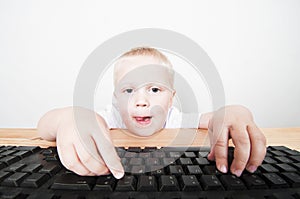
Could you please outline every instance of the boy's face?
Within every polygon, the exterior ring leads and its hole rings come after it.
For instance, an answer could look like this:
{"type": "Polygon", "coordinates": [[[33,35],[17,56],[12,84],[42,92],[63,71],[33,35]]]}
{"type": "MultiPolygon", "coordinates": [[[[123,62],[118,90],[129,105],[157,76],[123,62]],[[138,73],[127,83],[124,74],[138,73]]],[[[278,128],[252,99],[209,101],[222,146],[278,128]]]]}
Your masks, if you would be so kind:
{"type": "Polygon", "coordinates": [[[162,129],[166,121],[168,110],[172,104],[173,97],[175,93],[173,89],[173,82],[171,77],[170,68],[162,65],[158,59],[150,56],[132,56],[120,59],[115,67],[115,89],[114,94],[115,100],[115,104],[128,130],[133,133],[140,136],[149,136],[162,129]]]}

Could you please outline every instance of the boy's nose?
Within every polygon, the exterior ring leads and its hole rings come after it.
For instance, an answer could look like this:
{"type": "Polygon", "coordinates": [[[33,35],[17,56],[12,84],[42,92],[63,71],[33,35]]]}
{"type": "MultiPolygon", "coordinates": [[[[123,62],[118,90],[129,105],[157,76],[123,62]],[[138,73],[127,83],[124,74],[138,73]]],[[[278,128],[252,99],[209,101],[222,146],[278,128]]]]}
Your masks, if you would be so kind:
{"type": "Polygon", "coordinates": [[[141,93],[137,93],[135,100],[135,106],[138,107],[142,108],[143,107],[147,107],[149,106],[149,102],[145,95],[146,94],[141,93]]]}

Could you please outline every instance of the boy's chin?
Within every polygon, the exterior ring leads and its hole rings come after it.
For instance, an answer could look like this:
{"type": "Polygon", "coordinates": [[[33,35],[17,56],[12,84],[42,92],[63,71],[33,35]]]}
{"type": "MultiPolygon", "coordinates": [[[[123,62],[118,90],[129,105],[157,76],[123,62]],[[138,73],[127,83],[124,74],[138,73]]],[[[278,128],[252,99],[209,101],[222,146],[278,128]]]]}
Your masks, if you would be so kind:
{"type": "Polygon", "coordinates": [[[133,134],[137,136],[143,137],[147,137],[152,135],[160,131],[161,130],[163,129],[161,128],[128,128],[128,131],[133,134]]]}

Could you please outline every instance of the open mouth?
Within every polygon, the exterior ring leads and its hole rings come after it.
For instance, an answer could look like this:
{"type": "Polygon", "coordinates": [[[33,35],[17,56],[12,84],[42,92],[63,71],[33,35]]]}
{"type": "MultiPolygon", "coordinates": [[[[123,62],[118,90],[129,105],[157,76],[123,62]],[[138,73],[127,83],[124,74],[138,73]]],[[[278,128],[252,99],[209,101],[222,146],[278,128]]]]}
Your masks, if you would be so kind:
{"type": "Polygon", "coordinates": [[[135,116],[133,117],[136,122],[141,125],[147,125],[151,123],[151,121],[152,117],[150,116],[135,116]]]}

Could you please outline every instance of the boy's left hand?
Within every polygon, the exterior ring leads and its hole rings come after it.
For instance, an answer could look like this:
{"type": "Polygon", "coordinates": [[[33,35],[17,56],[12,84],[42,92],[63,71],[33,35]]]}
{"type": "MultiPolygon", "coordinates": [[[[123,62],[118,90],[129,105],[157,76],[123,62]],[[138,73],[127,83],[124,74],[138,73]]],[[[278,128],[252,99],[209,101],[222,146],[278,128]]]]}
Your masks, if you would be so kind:
{"type": "Polygon", "coordinates": [[[232,141],[235,146],[234,154],[234,158],[230,168],[231,173],[235,174],[236,176],[240,176],[245,168],[250,172],[253,173],[262,162],[265,156],[266,152],[266,139],[262,132],[256,125],[253,120],[253,117],[251,113],[247,108],[240,106],[226,106],[214,112],[209,122],[208,128],[210,139],[211,147],[211,151],[207,158],[210,160],[215,160],[217,168],[222,172],[226,173],[228,169],[228,140],[232,137],[232,141]]]}

